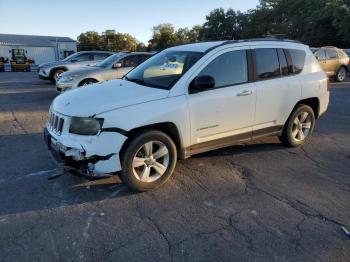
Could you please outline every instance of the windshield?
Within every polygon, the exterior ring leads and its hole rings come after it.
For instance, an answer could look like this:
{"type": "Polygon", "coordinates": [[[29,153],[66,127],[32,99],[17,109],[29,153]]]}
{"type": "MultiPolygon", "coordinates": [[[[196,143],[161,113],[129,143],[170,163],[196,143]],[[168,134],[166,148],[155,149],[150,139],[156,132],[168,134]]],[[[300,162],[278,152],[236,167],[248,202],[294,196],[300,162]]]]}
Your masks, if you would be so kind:
{"type": "Polygon", "coordinates": [[[110,56],[94,66],[99,67],[105,68],[112,67],[112,65],[116,63],[122,54],[118,53],[119,54],[115,54],[111,56],[110,56]]]}
{"type": "Polygon", "coordinates": [[[72,58],[76,56],[78,53],[74,53],[70,55],[62,60],[63,61],[68,61],[72,58]]]}
{"type": "Polygon", "coordinates": [[[124,80],[135,82],[142,85],[169,90],[185,72],[189,69],[202,57],[203,53],[196,52],[174,51],[164,51],[150,58],[130,72],[130,73],[125,76],[124,80]]]}

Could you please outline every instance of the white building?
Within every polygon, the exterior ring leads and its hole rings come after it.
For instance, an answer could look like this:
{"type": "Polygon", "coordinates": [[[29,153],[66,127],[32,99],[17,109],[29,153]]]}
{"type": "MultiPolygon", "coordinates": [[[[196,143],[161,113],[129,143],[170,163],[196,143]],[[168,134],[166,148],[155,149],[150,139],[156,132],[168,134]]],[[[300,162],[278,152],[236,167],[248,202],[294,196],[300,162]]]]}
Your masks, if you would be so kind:
{"type": "Polygon", "coordinates": [[[42,36],[28,35],[0,34],[0,57],[8,58],[10,62],[12,55],[13,49],[23,49],[27,58],[33,60],[36,65],[47,62],[55,61],[60,60],[77,51],[76,42],[72,39],[68,37],[42,36]]]}

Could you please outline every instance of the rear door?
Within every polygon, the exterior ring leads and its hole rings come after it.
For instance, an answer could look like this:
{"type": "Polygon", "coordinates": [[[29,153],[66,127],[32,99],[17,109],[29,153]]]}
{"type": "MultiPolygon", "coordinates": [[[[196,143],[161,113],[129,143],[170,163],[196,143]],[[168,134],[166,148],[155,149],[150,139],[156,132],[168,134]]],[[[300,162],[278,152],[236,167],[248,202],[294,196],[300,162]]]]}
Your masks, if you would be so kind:
{"type": "Polygon", "coordinates": [[[324,72],[328,75],[331,73],[329,71],[328,73],[327,62],[327,56],[324,48],[322,48],[318,50],[315,54],[315,56],[318,61],[324,72]]]}
{"type": "Polygon", "coordinates": [[[257,98],[255,120],[255,124],[253,130],[253,136],[257,136],[280,131],[285,122],[296,103],[300,100],[301,94],[301,85],[297,76],[289,73],[293,68],[288,68],[287,61],[288,58],[286,50],[279,48],[275,48],[260,46],[254,50],[255,56],[255,76],[257,92],[257,98]]]}
{"type": "Polygon", "coordinates": [[[325,66],[327,73],[329,73],[331,75],[335,75],[335,74],[339,67],[339,58],[338,54],[336,50],[332,48],[326,48],[325,50],[327,58],[326,62],[326,66],[325,66]]]}

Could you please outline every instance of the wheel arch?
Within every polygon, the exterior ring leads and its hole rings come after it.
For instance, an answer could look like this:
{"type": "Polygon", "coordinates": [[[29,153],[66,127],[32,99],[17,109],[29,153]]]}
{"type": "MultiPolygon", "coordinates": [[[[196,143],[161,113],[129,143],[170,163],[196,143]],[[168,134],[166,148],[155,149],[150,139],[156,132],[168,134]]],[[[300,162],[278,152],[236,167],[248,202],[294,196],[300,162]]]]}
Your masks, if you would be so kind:
{"type": "Polygon", "coordinates": [[[51,69],[49,75],[50,79],[53,79],[53,75],[56,70],[61,70],[68,71],[68,68],[64,66],[59,66],[61,67],[55,67],[51,69]]]}
{"type": "Polygon", "coordinates": [[[180,134],[179,130],[175,124],[171,122],[160,122],[162,123],[157,123],[149,125],[143,126],[138,127],[130,130],[126,134],[128,138],[124,143],[119,153],[122,158],[123,154],[127,147],[133,139],[135,137],[143,132],[151,130],[158,130],[163,132],[169,136],[173,141],[176,147],[178,153],[178,157],[181,159],[185,159],[185,152],[180,134]]]}
{"type": "Polygon", "coordinates": [[[100,81],[92,77],[88,77],[83,79],[79,82],[78,86],[81,86],[82,83],[87,80],[93,80],[97,82],[95,83],[99,82],[100,82],[100,81]]]}
{"type": "Polygon", "coordinates": [[[303,99],[298,102],[294,107],[291,113],[290,112],[290,116],[294,111],[297,106],[303,104],[303,105],[307,105],[311,107],[312,108],[315,115],[315,119],[318,119],[320,110],[320,103],[319,98],[315,97],[311,97],[309,98],[303,99]]]}

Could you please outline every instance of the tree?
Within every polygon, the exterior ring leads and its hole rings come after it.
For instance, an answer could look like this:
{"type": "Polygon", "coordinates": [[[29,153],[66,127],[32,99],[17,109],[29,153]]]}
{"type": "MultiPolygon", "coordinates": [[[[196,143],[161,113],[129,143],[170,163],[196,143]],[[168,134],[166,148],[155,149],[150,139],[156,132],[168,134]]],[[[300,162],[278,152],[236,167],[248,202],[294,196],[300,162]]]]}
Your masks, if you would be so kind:
{"type": "Polygon", "coordinates": [[[89,32],[82,33],[78,36],[77,40],[78,42],[77,46],[79,51],[82,50],[101,50],[100,42],[101,38],[101,37],[97,32],[93,31],[87,31],[89,32]]]}
{"type": "Polygon", "coordinates": [[[153,35],[151,39],[149,41],[148,49],[151,50],[162,50],[172,46],[176,44],[175,30],[172,24],[161,24],[153,27],[153,35]]]}
{"type": "Polygon", "coordinates": [[[134,37],[129,34],[125,34],[117,32],[117,33],[113,30],[107,30],[101,35],[103,36],[104,44],[104,48],[105,50],[114,51],[136,51],[138,43],[138,42],[134,37]]]}

